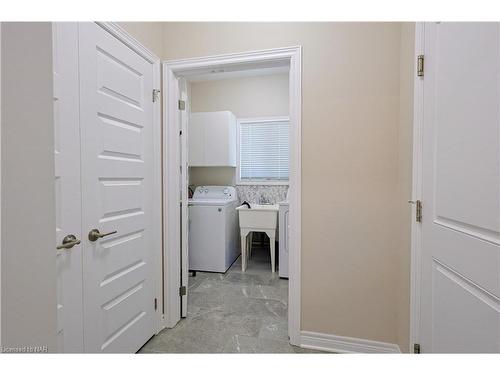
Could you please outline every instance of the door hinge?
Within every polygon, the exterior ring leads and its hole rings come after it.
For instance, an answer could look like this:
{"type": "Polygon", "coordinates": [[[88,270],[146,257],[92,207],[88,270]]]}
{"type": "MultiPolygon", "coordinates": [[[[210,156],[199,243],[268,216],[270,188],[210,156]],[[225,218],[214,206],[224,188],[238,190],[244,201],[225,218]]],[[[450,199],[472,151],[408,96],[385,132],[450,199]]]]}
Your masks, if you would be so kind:
{"type": "Polygon", "coordinates": [[[413,352],[416,354],[420,354],[421,350],[420,345],[421,344],[415,343],[413,347],[413,352]]]}
{"type": "Polygon", "coordinates": [[[158,306],[157,305],[157,298],[154,298],[154,310],[156,311],[158,306]]]}
{"type": "Polygon", "coordinates": [[[419,200],[415,200],[417,201],[409,201],[409,203],[414,204],[415,204],[415,218],[416,222],[422,222],[422,202],[419,200]]]}
{"type": "Polygon", "coordinates": [[[187,293],[187,291],[186,286],[181,286],[179,289],[179,295],[182,296],[186,295],[187,293]]]}
{"type": "Polygon", "coordinates": [[[416,221],[418,222],[422,222],[422,202],[419,200],[417,200],[416,203],[416,221]]]}
{"type": "Polygon", "coordinates": [[[417,76],[422,77],[424,76],[424,55],[418,55],[417,60],[417,76]]]}
{"type": "Polygon", "coordinates": [[[153,89],[152,92],[152,100],[153,102],[157,102],[159,99],[160,90],[158,89],[153,89]]]}
{"type": "Polygon", "coordinates": [[[181,110],[185,110],[185,105],[186,105],[184,100],[179,100],[178,103],[178,109],[181,110]]]}

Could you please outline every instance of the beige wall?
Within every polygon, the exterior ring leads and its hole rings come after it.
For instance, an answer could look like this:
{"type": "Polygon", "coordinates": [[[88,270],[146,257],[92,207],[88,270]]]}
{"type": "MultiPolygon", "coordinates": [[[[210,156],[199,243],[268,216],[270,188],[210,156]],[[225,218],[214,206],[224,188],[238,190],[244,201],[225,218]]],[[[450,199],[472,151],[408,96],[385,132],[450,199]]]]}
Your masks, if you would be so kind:
{"type": "Polygon", "coordinates": [[[162,37],[157,34],[162,25],[143,23],[123,23],[123,27],[162,58],[181,58],[295,45],[303,45],[303,232],[302,329],[397,343],[405,352],[408,348],[409,322],[409,210],[406,202],[411,191],[411,165],[413,44],[414,40],[413,24],[383,23],[239,23],[164,23],[162,37]]]}
{"type": "MultiPolygon", "coordinates": [[[[272,75],[210,81],[192,83],[190,88],[191,112],[219,111],[228,110],[235,114],[236,118],[251,117],[280,116],[288,116],[289,112],[288,108],[289,104],[288,87],[289,83],[288,74],[272,75]]],[[[202,185],[234,185],[236,168],[226,167],[191,167],[190,172],[190,184],[195,186],[202,185]]]]}
{"type": "MultiPolygon", "coordinates": [[[[411,135],[411,70],[404,61],[410,58],[409,44],[414,43],[411,26],[394,23],[304,23],[300,24],[202,23],[124,23],[123,27],[162,58],[181,58],[294,45],[303,45],[303,171],[302,202],[303,206],[302,251],[302,329],[397,343],[405,350],[408,333],[409,238],[407,201],[410,183],[411,135]]],[[[2,284],[2,345],[26,344],[55,346],[56,315],[55,308],[55,280],[45,276],[55,274],[53,218],[45,215],[41,221],[30,212],[53,212],[53,148],[51,90],[51,38],[49,25],[34,24],[15,29],[17,24],[2,24],[2,31],[2,203],[2,284]],[[24,72],[21,76],[30,81],[28,91],[14,79],[20,75],[9,72],[24,72]],[[33,104],[28,112],[19,108],[19,96],[33,104]],[[15,242],[21,236],[24,240],[22,248],[15,242]],[[17,286],[10,293],[6,283],[17,286]],[[4,43],[10,34],[13,44],[4,43]],[[14,332],[9,327],[22,328],[14,332]],[[29,200],[15,198],[30,196],[29,200]],[[35,70],[32,61],[37,61],[35,70]]]]}
{"type": "Polygon", "coordinates": [[[399,336],[398,321],[400,302],[398,287],[401,262],[401,221],[405,219],[401,210],[400,173],[406,174],[399,156],[405,150],[400,150],[400,80],[401,24],[395,23],[196,23],[166,23],[164,27],[163,58],[182,58],[296,45],[303,45],[303,73],[302,208],[302,308],[301,327],[305,330],[397,343],[399,336]]]}
{"type": "Polygon", "coordinates": [[[289,102],[288,91],[288,74],[250,77],[235,79],[227,79],[214,81],[194,82],[191,85],[191,106],[192,112],[214,111],[229,110],[234,113],[237,118],[248,117],[281,116],[287,116],[289,112],[288,107],[289,102]]]}
{"type": "Polygon", "coordinates": [[[118,24],[122,27],[135,38],[141,43],[149,49],[160,58],[162,58],[163,42],[163,22],[119,22],[118,24]]]}
{"type": "Polygon", "coordinates": [[[411,200],[412,190],[412,153],[413,131],[413,85],[415,73],[414,60],[414,45],[415,27],[414,23],[403,23],[401,30],[401,40],[400,81],[399,142],[399,184],[400,226],[399,230],[400,238],[400,252],[398,290],[398,343],[403,351],[408,352],[409,348],[410,313],[410,274],[411,230],[411,210],[407,200],[411,200]]]}
{"type": "Polygon", "coordinates": [[[6,347],[45,346],[52,352],[56,350],[57,314],[56,288],[55,227],[53,101],[52,28],[50,23],[8,23],[2,23],[1,47],[2,51],[1,77],[2,105],[1,174],[1,214],[2,218],[1,239],[1,299],[1,342],[6,347]]]}
{"type": "Polygon", "coordinates": [[[198,186],[202,185],[206,185],[227,186],[236,184],[235,175],[236,167],[189,167],[189,185],[198,186]]]}

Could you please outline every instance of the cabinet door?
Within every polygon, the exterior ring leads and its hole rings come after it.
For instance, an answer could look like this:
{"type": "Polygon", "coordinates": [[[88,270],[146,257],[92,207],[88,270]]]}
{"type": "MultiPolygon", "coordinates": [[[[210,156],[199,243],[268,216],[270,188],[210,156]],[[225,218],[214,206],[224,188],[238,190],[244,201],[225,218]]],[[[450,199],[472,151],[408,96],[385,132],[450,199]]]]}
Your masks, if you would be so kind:
{"type": "Polygon", "coordinates": [[[188,126],[188,142],[189,148],[188,152],[189,166],[205,166],[205,136],[204,117],[204,113],[194,113],[191,114],[188,126]]]}
{"type": "Polygon", "coordinates": [[[229,112],[215,112],[210,114],[206,117],[205,130],[205,161],[207,166],[224,166],[228,165],[228,144],[229,140],[228,133],[228,118],[229,112]]]}
{"type": "Polygon", "coordinates": [[[237,121],[235,116],[229,111],[228,132],[228,166],[236,167],[237,158],[236,156],[237,148],[236,150],[237,138],[237,121]]]}
{"type": "Polygon", "coordinates": [[[236,120],[234,115],[228,111],[193,113],[190,118],[189,129],[189,166],[236,166],[236,120]]]}
{"type": "Polygon", "coordinates": [[[211,124],[210,128],[206,128],[205,141],[205,156],[208,165],[217,166],[236,166],[236,117],[229,111],[215,113],[214,120],[211,124]]]}

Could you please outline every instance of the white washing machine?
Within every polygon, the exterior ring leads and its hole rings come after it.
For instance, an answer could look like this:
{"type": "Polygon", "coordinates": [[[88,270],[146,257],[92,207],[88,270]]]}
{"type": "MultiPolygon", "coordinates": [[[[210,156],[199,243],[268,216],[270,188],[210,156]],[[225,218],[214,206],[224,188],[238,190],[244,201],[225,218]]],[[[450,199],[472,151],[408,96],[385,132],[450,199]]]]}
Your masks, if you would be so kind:
{"type": "Polygon", "coordinates": [[[238,217],[236,209],[238,205],[235,188],[231,186],[199,186],[194,190],[193,198],[189,200],[189,249],[188,258],[190,271],[226,272],[240,254],[238,231],[238,217]]]}

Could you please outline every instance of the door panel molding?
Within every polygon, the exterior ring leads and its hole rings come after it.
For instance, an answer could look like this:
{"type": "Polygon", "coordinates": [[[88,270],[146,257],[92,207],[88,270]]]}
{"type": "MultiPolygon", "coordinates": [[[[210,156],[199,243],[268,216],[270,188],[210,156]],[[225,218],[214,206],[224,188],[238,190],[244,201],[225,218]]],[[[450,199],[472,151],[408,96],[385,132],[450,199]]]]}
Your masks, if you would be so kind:
{"type": "Polygon", "coordinates": [[[464,223],[447,218],[440,217],[438,216],[433,222],[436,224],[448,229],[482,240],[483,240],[496,245],[500,245],[500,232],[492,231],[488,229],[481,228],[470,224],[464,223]]]}
{"type": "Polygon", "coordinates": [[[486,290],[476,283],[462,274],[455,270],[449,267],[435,258],[433,258],[433,262],[436,270],[452,281],[457,285],[466,290],[472,295],[497,311],[500,312],[500,298],[486,290]]]}

